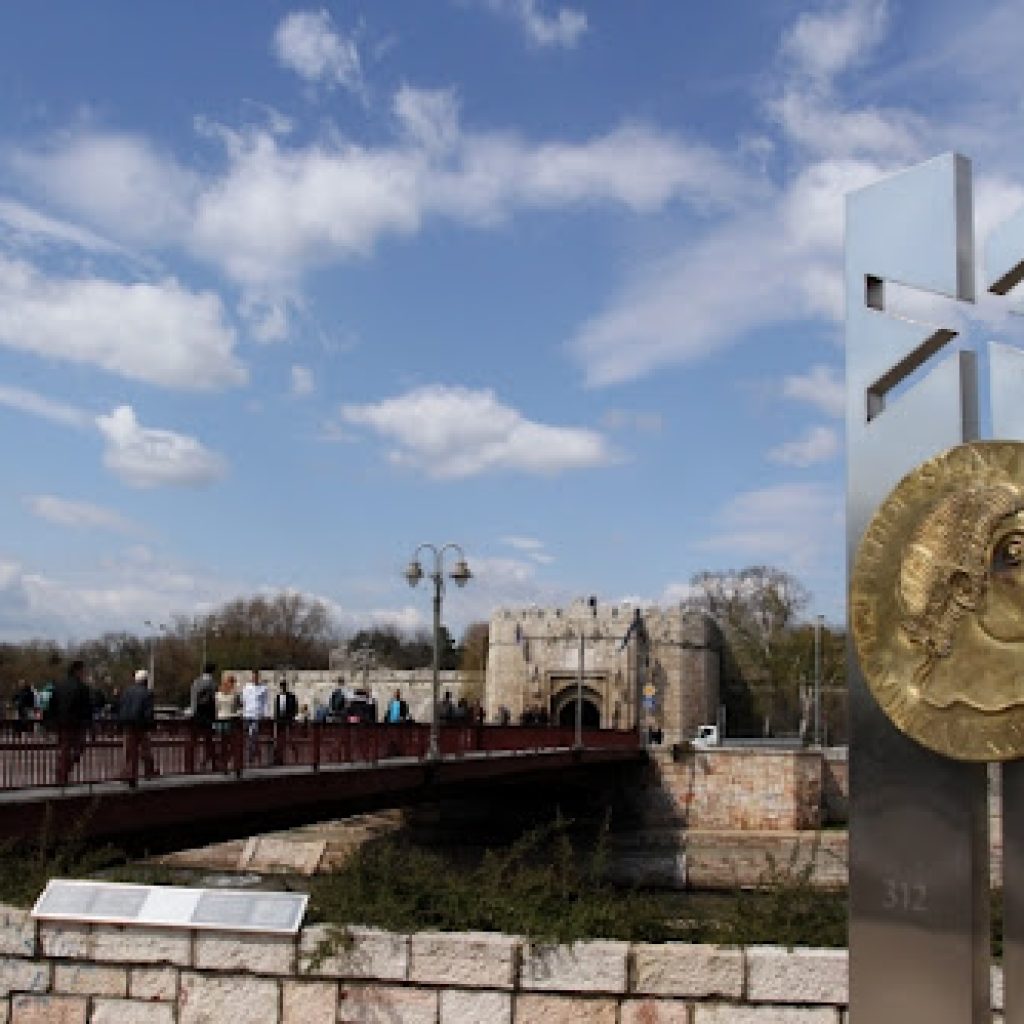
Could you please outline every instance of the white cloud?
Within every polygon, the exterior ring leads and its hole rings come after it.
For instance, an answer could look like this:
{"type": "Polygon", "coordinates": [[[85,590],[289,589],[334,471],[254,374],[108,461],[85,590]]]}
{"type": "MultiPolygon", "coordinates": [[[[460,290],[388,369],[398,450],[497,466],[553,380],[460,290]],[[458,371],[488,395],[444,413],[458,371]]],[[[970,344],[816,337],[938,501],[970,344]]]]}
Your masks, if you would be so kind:
{"type": "Polygon", "coordinates": [[[243,288],[242,310],[266,337],[281,337],[286,331],[285,310],[307,269],[345,258],[366,258],[383,237],[416,233],[429,215],[478,226],[492,225],[520,208],[558,208],[583,204],[616,204],[638,213],[651,213],[674,201],[686,201],[703,211],[732,206],[759,192],[761,185],[714,148],[643,124],[626,125],[581,141],[531,142],[511,132],[472,132],[461,127],[454,93],[402,87],[394,98],[398,137],[389,144],[362,146],[329,133],[307,145],[293,145],[274,127],[237,130],[202,123],[199,130],[225,147],[228,163],[222,172],[203,175],[187,170],[139,137],[85,129],[54,136],[45,146],[11,152],[7,162],[24,184],[113,237],[158,247],[173,243],[217,266],[243,288]]]}
{"type": "Polygon", "coordinates": [[[490,223],[517,208],[555,208],[583,204],[621,204],[636,213],[651,213],[680,198],[702,209],[733,205],[763,191],[760,183],[746,176],[714,148],[645,125],[627,125],[581,142],[558,142],[530,145],[511,133],[464,134],[457,163],[450,168],[436,168],[423,182],[428,205],[450,215],[471,222],[490,223]]]}
{"type": "Polygon", "coordinates": [[[559,8],[555,14],[545,14],[540,8],[539,0],[482,0],[489,9],[514,19],[532,44],[541,47],[560,46],[573,49],[588,27],[586,13],[577,9],[566,7],[559,8]]]}
{"type": "Polygon", "coordinates": [[[81,429],[91,426],[91,416],[80,409],[48,398],[37,393],[24,389],[0,386],[0,404],[62,425],[81,429]]]}
{"type": "Polygon", "coordinates": [[[303,149],[286,149],[267,132],[253,132],[240,139],[230,154],[230,166],[225,176],[211,183],[198,203],[191,243],[199,254],[221,266],[234,280],[246,286],[273,290],[293,286],[306,268],[338,258],[369,255],[381,234],[409,234],[419,227],[422,211],[419,193],[420,157],[404,150],[368,149],[352,144],[311,146],[303,149]]]}
{"type": "Polygon", "coordinates": [[[54,495],[35,495],[26,498],[26,503],[35,516],[58,525],[81,529],[99,529],[125,534],[137,533],[139,528],[116,511],[86,502],[68,500],[54,495]]]}
{"type": "Polygon", "coordinates": [[[200,485],[221,479],[227,470],[221,456],[209,451],[196,439],[166,430],[146,428],[139,424],[131,406],[120,406],[107,415],[97,416],[96,423],[107,444],[103,463],[129,485],[142,488],[165,485],[200,485]]]}
{"type": "Polygon", "coordinates": [[[313,373],[309,368],[301,365],[292,365],[291,370],[290,394],[294,397],[304,397],[310,395],[315,389],[315,381],[313,373]]]}
{"type": "Polygon", "coordinates": [[[512,535],[502,537],[502,543],[521,551],[532,553],[543,549],[544,543],[538,539],[527,537],[512,535]]]}
{"type": "Polygon", "coordinates": [[[526,420],[519,412],[499,402],[492,391],[435,386],[418,389],[398,397],[367,405],[345,405],[341,417],[350,424],[368,427],[396,444],[389,455],[394,463],[411,466],[437,478],[462,478],[493,470],[506,470],[549,475],[575,469],[606,465],[614,458],[601,434],[582,428],[555,427],[526,420]]]}
{"type": "Polygon", "coordinates": [[[192,207],[201,182],[200,175],[181,166],[173,157],[157,149],[147,139],[126,133],[77,129],[53,135],[42,147],[10,151],[6,159],[28,187],[41,192],[114,237],[154,246],[176,241],[187,233],[192,215],[192,207]]]}
{"type": "Polygon", "coordinates": [[[767,457],[771,460],[783,464],[804,467],[833,459],[839,452],[839,436],[833,428],[819,425],[810,428],[802,438],[784,443],[770,450],[767,457]]]}
{"type": "Polygon", "coordinates": [[[813,318],[839,323],[844,309],[842,274],[843,201],[847,191],[870,184],[887,169],[869,161],[843,159],[816,162],[794,177],[768,205],[720,222],[701,239],[690,241],[668,257],[643,264],[604,310],[584,323],[570,343],[570,350],[582,364],[588,385],[603,386],[637,378],[666,365],[691,363],[736,342],[746,331],[813,318]]]}
{"type": "Polygon", "coordinates": [[[838,419],[844,417],[846,399],[845,384],[839,372],[833,367],[817,364],[804,375],[789,375],[783,380],[782,391],[784,397],[808,403],[828,415],[838,419]]]}
{"type": "Polygon", "coordinates": [[[921,155],[920,142],[924,129],[921,119],[907,112],[868,108],[844,111],[829,97],[807,92],[799,88],[787,88],[779,98],[770,104],[770,109],[789,138],[814,153],[838,156],[871,154],[905,162],[921,155]]]}
{"type": "Polygon", "coordinates": [[[883,38],[888,22],[888,12],[885,0],[852,0],[846,3],[821,12],[801,14],[782,40],[782,53],[793,61],[799,71],[818,81],[829,81],[864,58],[883,38]]]}
{"type": "Polygon", "coordinates": [[[0,344],[39,355],[92,365],[121,376],[173,388],[210,390],[243,383],[247,375],[234,354],[235,332],[225,321],[220,300],[213,292],[190,292],[172,278],[155,283],[124,284],[96,277],[70,278],[48,277],[27,262],[0,257],[0,344]]]}
{"type": "Polygon", "coordinates": [[[440,152],[453,149],[459,138],[460,131],[458,100],[453,90],[430,90],[414,88],[406,85],[401,87],[394,97],[394,112],[403,133],[415,143],[432,152],[440,152]]]}
{"type": "Polygon", "coordinates": [[[110,630],[127,630],[138,634],[146,632],[145,620],[169,622],[175,614],[195,615],[202,607],[211,607],[245,591],[236,585],[212,579],[206,573],[197,574],[149,553],[131,548],[91,569],[57,574],[31,569],[14,561],[5,561],[0,553],[0,635],[17,641],[32,636],[44,636],[62,641],[79,640],[110,630]]]}
{"type": "Polygon", "coordinates": [[[227,174],[210,183],[199,200],[190,244],[199,255],[223,267],[234,280],[263,297],[293,290],[305,269],[341,258],[367,257],[382,237],[416,233],[429,214],[475,225],[491,225],[518,208],[556,208],[581,204],[618,203],[638,213],[650,213],[679,198],[703,208],[733,204],[759,188],[710,147],[642,126],[627,126],[582,142],[532,145],[512,134],[473,134],[460,131],[454,100],[448,95],[403,89],[396,98],[396,113],[402,125],[402,144],[373,148],[330,140],[304,147],[289,147],[266,131],[254,131],[232,137],[227,174]]]}
{"type": "Polygon", "coordinates": [[[512,535],[501,538],[502,543],[521,552],[532,561],[538,564],[546,565],[554,562],[554,557],[546,552],[544,542],[533,538],[512,535]]]}
{"type": "Polygon", "coordinates": [[[876,0],[854,0],[799,19],[781,43],[786,69],[765,110],[787,144],[796,145],[798,158],[780,187],[759,201],[755,197],[735,214],[720,217],[707,232],[669,255],[635,264],[631,277],[608,304],[580,327],[569,344],[590,386],[603,386],[637,378],[667,365],[690,363],[729,346],[753,330],[809,320],[839,323],[844,311],[842,264],[844,197],[928,151],[936,134],[926,120],[901,109],[844,108],[833,86],[836,76],[865,60],[882,38],[888,21],[885,4],[876,0]]]}
{"type": "Polygon", "coordinates": [[[101,254],[125,255],[126,251],[119,245],[81,226],[49,216],[24,204],[11,199],[0,198],[0,237],[16,244],[32,244],[47,243],[73,247],[101,254]]]}
{"type": "Polygon", "coordinates": [[[787,483],[741,493],[725,505],[715,518],[718,528],[697,546],[704,550],[725,551],[739,563],[774,562],[797,573],[817,570],[822,559],[836,560],[842,549],[843,523],[842,498],[838,491],[820,484],[806,483],[787,483]]]}
{"type": "Polygon", "coordinates": [[[336,28],[328,11],[323,9],[317,11],[293,12],[282,20],[275,33],[273,43],[274,52],[279,61],[309,82],[331,87],[340,86],[361,97],[365,97],[365,88],[358,49],[354,40],[346,36],[336,28]]]}

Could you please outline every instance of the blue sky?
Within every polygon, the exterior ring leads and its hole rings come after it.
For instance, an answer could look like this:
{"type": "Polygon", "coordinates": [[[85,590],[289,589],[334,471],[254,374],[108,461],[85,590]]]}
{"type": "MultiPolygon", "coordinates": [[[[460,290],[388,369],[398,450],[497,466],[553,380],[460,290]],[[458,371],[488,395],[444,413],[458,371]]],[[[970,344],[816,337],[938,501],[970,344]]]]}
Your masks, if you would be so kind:
{"type": "Polygon", "coordinates": [[[0,638],[75,637],[203,612],[234,595],[291,588],[327,601],[343,625],[428,622],[429,593],[409,590],[399,573],[419,542],[460,542],[477,577],[446,600],[453,625],[487,617],[497,605],[562,602],[592,592],[604,601],[674,601],[693,573],[769,562],[797,573],[814,595],[809,612],[843,617],[841,260],[843,192],[953,148],[974,158],[979,233],[1024,202],[1021,121],[1024,75],[1017,48],[1022,3],[992,2],[979,14],[958,3],[578,3],[549,0],[394,0],[306,7],[276,2],[65,3],[0,5],[0,430],[5,485],[0,501],[0,638]]]}

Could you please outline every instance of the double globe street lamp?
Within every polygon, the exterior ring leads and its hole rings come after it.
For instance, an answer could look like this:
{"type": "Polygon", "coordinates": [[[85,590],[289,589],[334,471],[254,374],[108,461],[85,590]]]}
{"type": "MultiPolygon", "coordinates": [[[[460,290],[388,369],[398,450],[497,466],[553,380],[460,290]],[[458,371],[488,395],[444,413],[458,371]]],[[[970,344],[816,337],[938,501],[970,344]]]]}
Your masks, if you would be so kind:
{"type": "Polygon", "coordinates": [[[453,569],[448,575],[459,587],[465,586],[472,576],[462,548],[455,543],[448,543],[439,548],[431,544],[422,544],[416,549],[404,575],[410,586],[415,587],[425,575],[431,579],[434,585],[433,610],[433,656],[431,724],[428,754],[428,759],[435,760],[440,757],[439,740],[439,675],[441,608],[444,583],[444,554],[449,551],[457,553],[458,558],[453,569]],[[423,550],[432,551],[434,558],[434,570],[426,574],[418,557],[423,550]]]}

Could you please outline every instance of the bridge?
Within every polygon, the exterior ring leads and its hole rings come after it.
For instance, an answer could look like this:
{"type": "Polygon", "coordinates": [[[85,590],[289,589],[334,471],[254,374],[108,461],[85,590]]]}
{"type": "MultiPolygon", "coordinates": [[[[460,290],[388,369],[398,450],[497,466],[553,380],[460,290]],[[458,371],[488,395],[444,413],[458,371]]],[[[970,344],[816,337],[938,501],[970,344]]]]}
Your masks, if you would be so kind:
{"type": "Polygon", "coordinates": [[[221,835],[260,831],[291,821],[336,817],[372,807],[397,806],[453,795],[495,791],[510,785],[600,784],[624,765],[641,763],[646,757],[634,731],[587,729],[576,746],[574,729],[560,726],[442,725],[439,735],[440,757],[428,757],[430,726],[418,724],[297,724],[285,729],[264,721],[250,734],[236,721],[223,729],[207,730],[188,722],[162,722],[145,731],[100,721],[84,731],[49,732],[30,722],[0,725],[0,836],[35,840],[46,829],[53,835],[72,830],[81,838],[181,837],[181,829],[221,835]]]}

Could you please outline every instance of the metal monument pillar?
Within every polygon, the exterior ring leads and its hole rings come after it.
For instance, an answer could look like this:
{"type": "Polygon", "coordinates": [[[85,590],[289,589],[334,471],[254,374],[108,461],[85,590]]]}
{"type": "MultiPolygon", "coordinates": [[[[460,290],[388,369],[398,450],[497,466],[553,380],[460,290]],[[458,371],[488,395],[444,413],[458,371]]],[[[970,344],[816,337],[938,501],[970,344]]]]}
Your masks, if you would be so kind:
{"type": "MultiPolygon", "coordinates": [[[[1003,941],[1004,1021],[1008,1024],[1024,1024],[1024,760],[1015,760],[1002,764],[1003,890],[1003,941]]],[[[1024,441],[1024,350],[990,341],[989,347],[989,394],[993,435],[998,438],[1024,441]]],[[[1000,225],[987,240],[985,251],[985,268],[990,292],[1004,296],[1024,278],[1024,210],[1000,225]]]]}
{"type": "MultiPolygon", "coordinates": [[[[936,1024],[978,1024],[989,1019],[987,785],[985,765],[956,762],[929,751],[896,730],[870,694],[850,641],[847,654],[850,703],[850,1008],[852,1024],[904,1024],[910,1020],[936,1024]]],[[[957,332],[893,317],[886,312],[885,282],[893,282],[967,301],[974,301],[971,168],[964,156],[946,154],[848,196],[846,230],[847,372],[847,552],[850,571],[858,545],[873,511],[906,473],[938,452],[978,437],[977,369],[974,353],[960,352],[934,359],[957,332]]]]}

